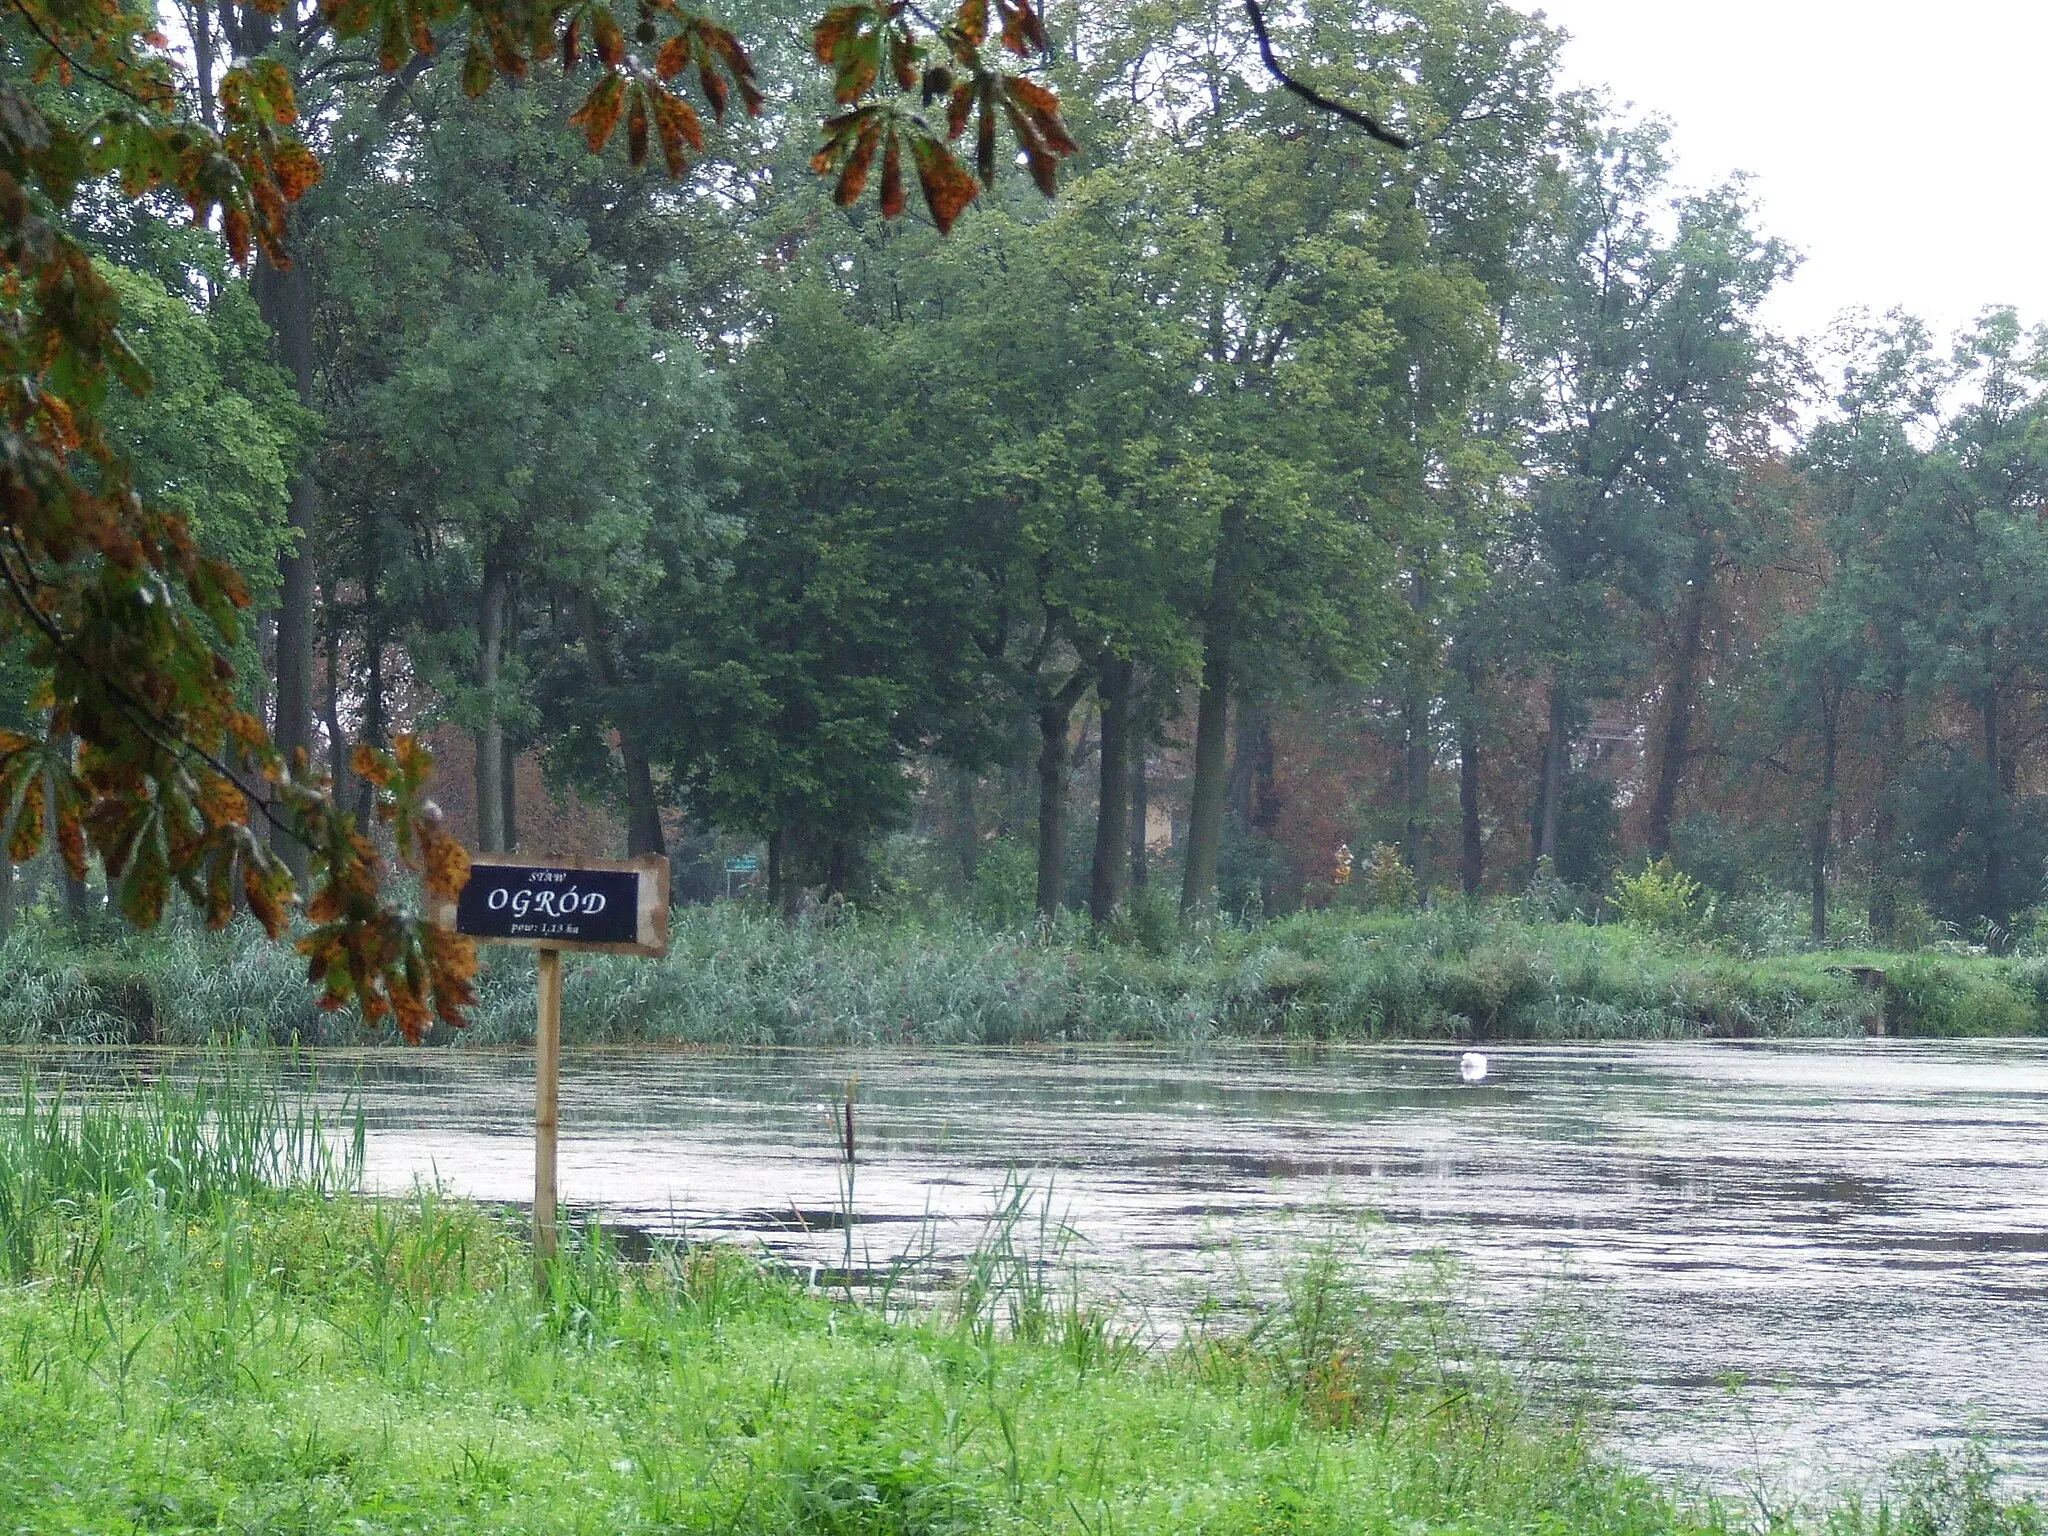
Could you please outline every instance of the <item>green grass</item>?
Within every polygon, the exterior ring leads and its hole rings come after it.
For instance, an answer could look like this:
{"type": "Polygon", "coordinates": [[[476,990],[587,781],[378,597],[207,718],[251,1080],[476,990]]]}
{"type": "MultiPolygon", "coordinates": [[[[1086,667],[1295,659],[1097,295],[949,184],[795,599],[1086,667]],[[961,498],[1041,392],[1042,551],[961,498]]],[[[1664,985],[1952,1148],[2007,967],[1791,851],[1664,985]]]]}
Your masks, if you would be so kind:
{"type": "MultiPolygon", "coordinates": [[[[1584,1399],[1491,1354],[1459,1326],[1455,1298],[1433,1281],[1393,1290],[1370,1287],[1338,1246],[1307,1255],[1281,1298],[1249,1328],[1200,1334],[1170,1352],[1141,1351],[1048,1276],[1020,1223],[1006,1225],[946,1288],[866,1302],[822,1296],[729,1250],[667,1248],[628,1264],[599,1239],[577,1242],[537,1285],[518,1237],[483,1210],[426,1195],[383,1203],[334,1192],[348,1153],[250,1074],[206,1097],[160,1084],[137,1103],[38,1108],[32,1095],[0,1116],[0,1171],[49,1197],[0,1215],[0,1238],[33,1259],[0,1286],[0,1525],[27,1532],[737,1532],[899,1536],[978,1532],[1141,1533],[1663,1533],[1756,1529],[1753,1509],[1664,1491],[1599,1450],[1584,1399]]],[[[1770,1512],[1769,1526],[1848,1536],[2039,1536],[2040,1510],[2002,1497],[1980,1456],[1928,1460],[1865,1500],[1770,1512]]]]}
{"type": "MultiPolygon", "coordinates": [[[[1523,920],[1513,909],[1446,908],[1400,916],[1325,912],[1182,933],[1165,924],[1139,925],[1121,941],[1097,942],[1077,923],[1040,934],[989,929],[966,920],[856,917],[790,926],[757,912],[725,906],[678,911],[666,962],[573,956],[566,969],[565,1028],[571,1039],[756,1044],[1005,1044],[1043,1041],[1442,1038],[1608,1039],[1862,1034],[1869,1002],[1846,973],[1855,964],[1886,969],[1885,1009],[1894,1029],[1925,1036],[2048,1032],[2048,963],[2038,958],[1850,951],[1756,953],[1614,925],[1523,920]]],[[[229,1038],[355,1044],[353,1019],[319,1011],[296,956],[241,929],[222,937],[178,929],[78,948],[31,924],[0,948],[10,986],[0,998],[0,1041],[145,1041],[196,1044],[229,1038]]],[[[489,950],[469,1042],[526,1042],[533,1032],[532,958],[523,951],[489,950]]]]}

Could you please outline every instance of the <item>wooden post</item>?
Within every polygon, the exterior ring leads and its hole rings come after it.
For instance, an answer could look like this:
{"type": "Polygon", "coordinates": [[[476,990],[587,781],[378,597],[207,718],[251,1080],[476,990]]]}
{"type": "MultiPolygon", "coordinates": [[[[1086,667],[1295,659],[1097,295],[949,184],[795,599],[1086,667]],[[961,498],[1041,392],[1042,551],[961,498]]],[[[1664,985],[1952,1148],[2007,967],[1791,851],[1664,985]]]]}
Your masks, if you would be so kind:
{"type": "Polygon", "coordinates": [[[545,1265],[557,1250],[556,1201],[556,1157],[560,1044],[561,950],[544,947],[538,951],[538,1012],[535,1115],[534,1239],[537,1277],[545,1282],[545,1265]]]}

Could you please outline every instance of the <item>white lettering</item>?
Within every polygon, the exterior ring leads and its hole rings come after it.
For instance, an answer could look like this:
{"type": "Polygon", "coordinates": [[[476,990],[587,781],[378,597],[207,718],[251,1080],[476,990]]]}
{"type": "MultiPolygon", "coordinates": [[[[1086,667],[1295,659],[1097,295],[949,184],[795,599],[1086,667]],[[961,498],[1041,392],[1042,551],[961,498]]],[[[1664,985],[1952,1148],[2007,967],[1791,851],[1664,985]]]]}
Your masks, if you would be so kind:
{"type": "Polygon", "coordinates": [[[495,911],[502,910],[509,900],[510,894],[505,888],[499,887],[490,892],[487,899],[487,906],[489,910],[495,911]]]}
{"type": "Polygon", "coordinates": [[[594,892],[583,898],[582,909],[584,913],[592,915],[602,912],[606,904],[606,897],[601,892],[594,892]]]}

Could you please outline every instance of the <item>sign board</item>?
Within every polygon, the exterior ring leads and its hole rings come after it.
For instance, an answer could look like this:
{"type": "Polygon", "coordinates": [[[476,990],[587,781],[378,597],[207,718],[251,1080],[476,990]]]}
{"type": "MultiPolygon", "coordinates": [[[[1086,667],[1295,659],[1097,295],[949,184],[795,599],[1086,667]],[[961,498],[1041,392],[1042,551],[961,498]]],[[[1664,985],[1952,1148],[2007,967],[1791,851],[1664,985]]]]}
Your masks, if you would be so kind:
{"type": "Polygon", "coordinates": [[[431,921],[482,942],[537,949],[534,1243],[537,1285],[544,1290],[550,1282],[550,1263],[557,1249],[556,1150],[558,1125],[562,951],[571,950],[662,957],[668,952],[669,864],[658,854],[625,861],[571,859],[537,862],[499,854],[472,854],[470,876],[455,900],[436,902],[430,912],[431,921]]]}
{"type": "Polygon", "coordinates": [[[470,877],[455,903],[440,903],[433,920],[480,941],[544,949],[606,952],[661,957],[668,949],[668,861],[656,855],[627,861],[571,860],[530,861],[506,855],[473,854],[470,877]]]}
{"type": "Polygon", "coordinates": [[[752,855],[742,855],[725,860],[725,871],[730,874],[749,874],[758,872],[760,865],[759,857],[752,855]]]}

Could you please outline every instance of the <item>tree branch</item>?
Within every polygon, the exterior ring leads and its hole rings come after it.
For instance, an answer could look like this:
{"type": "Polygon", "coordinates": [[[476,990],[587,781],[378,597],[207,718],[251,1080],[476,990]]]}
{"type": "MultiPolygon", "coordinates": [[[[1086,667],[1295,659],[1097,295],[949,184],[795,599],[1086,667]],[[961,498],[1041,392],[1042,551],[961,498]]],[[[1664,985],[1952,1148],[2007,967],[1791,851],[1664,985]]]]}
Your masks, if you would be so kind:
{"type": "MultiPolygon", "coordinates": [[[[155,741],[173,755],[184,754],[204,765],[228,783],[274,828],[312,851],[314,846],[294,821],[279,817],[267,796],[258,792],[221,758],[192,742],[118,682],[103,675],[101,681],[114,701],[155,741]]],[[[79,660],[60,624],[37,606],[11,561],[0,556],[0,576],[17,608],[54,648],[77,665],[79,660]]],[[[7,528],[8,539],[21,561],[29,584],[42,586],[14,528],[7,528]]]]}
{"type": "Polygon", "coordinates": [[[45,29],[37,17],[22,0],[10,0],[10,6],[26,23],[39,39],[47,46],[72,70],[145,107],[156,108],[162,103],[152,101],[129,87],[95,70],[79,61],[45,29]]]}
{"type": "Polygon", "coordinates": [[[1390,147],[1405,151],[1414,148],[1411,138],[1385,126],[1372,116],[1328,97],[1290,75],[1280,63],[1273,48],[1259,0],[1244,0],[1245,9],[1254,31],[1262,61],[1270,74],[1286,89],[1321,110],[1334,114],[1363,129],[1375,140],[1390,147]]]}

